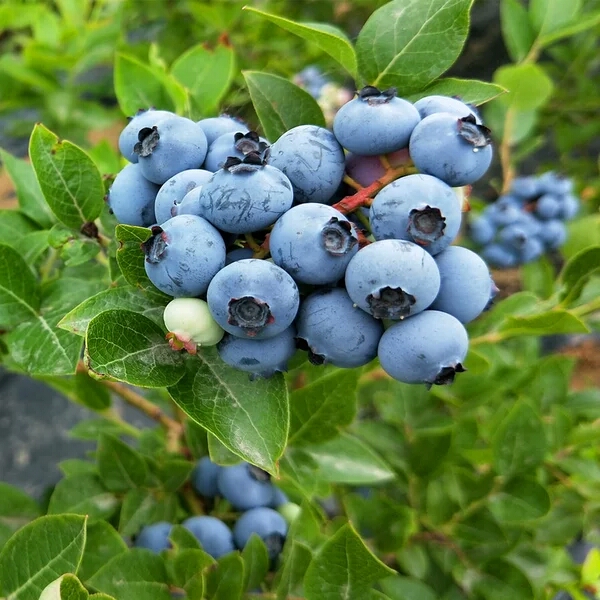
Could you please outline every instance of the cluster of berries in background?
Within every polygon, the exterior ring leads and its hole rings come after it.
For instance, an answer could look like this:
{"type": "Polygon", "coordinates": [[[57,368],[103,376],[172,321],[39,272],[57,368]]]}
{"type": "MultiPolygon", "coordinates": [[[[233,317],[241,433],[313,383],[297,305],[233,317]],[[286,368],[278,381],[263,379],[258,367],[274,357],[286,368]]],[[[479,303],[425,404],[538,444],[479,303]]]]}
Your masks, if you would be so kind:
{"type": "MultiPolygon", "coordinates": [[[[254,466],[246,463],[223,467],[215,464],[207,456],[197,462],[191,477],[191,483],[194,490],[201,498],[205,506],[215,506],[217,499],[223,499],[238,514],[232,527],[216,516],[204,515],[190,517],[181,523],[197,540],[205,552],[216,559],[236,550],[243,550],[253,534],[257,535],[265,544],[273,567],[282,550],[290,523],[299,512],[300,506],[289,501],[285,493],[271,482],[269,474],[254,466]]],[[[158,553],[171,547],[169,538],[173,527],[172,523],[161,521],[142,528],[134,541],[134,546],[148,549],[158,553]]],[[[226,512],[230,521],[233,514],[230,510],[226,512]]]]}
{"type": "Polygon", "coordinates": [[[469,227],[470,236],[474,243],[481,247],[481,254],[490,265],[497,268],[511,268],[534,261],[546,253],[550,253],[558,249],[565,243],[567,236],[566,222],[576,216],[580,207],[580,201],[573,191],[573,182],[550,171],[538,176],[525,176],[516,178],[512,181],[510,189],[482,211],[480,215],[471,220],[469,227]]]}
{"type": "Polygon", "coordinates": [[[159,290],[175,298],[164,313],[172,347],[194,352],[197,346],[216,345],[222,361],[255,377],[281,372],[298,349],[307,351],[311,363],[357,368],[378,357],[385,372],[405,383],[446,384],[462,371],[469,341],[464,325],[478,316],[488,304],[495,289],[485,262],[471,250],[451,245],[460,231],[464,188],[485,175],[492,158],[491,136],[475,109],[454,98],[433,95],[413,103],[397,97],[395,88],[383,91],[368,85],[337,111],[330,130],[313,124],[294,127],[271,143],[229,115],[194,122],[166,111],[149,110],[138,113],[122,132],[118,146],[130,162],[117,176],[106,198],[119,223],[152,228],[152,236],[144,245],[146,275],[159,290]]]}

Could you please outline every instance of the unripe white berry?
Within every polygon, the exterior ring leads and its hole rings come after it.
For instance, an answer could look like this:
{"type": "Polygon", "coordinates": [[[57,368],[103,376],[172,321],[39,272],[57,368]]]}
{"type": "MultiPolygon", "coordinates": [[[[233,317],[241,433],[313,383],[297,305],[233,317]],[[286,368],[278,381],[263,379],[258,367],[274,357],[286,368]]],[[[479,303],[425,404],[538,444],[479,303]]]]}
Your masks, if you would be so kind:
{"type": "Polygon", "coordinates": [[[172,340],[173,347],[177,348],[176,341],[181,342],[180,347],[184,347],[190,352],[190,344],[195,351],[193,345],[204,346],[214,346],[222,339],[224,332],[213,318],[205,301],[195,298],[175,298],[165,308],[163,317],[165,325],[169,332],[175,336],[176,340],[172,340]]]}

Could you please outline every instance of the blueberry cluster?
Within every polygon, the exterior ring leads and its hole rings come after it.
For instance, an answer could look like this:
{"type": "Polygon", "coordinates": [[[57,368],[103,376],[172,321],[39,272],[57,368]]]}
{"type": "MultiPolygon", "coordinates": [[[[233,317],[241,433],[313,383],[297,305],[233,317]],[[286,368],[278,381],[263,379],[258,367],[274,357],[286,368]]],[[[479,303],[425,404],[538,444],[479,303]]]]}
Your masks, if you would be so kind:
{"type": "Polygon", "coordinates": [[[473,108],[454,98],[432,95],[413,104],[396,96],[395,89],[382,91],[368,85],[336,113],[331,130],[315,125],[299,125],[284,133],[272,144],[227,115],[195,122],[164,111],[148,110],[135,116],[121,134],[120,149],[131,162],[118,174],[107,197],[111,209],[121,223],[151,227],[152,235],[144,245],[146,273],[153,285],[175,299],[166,307],[164,320],[172,347],[194,352],[197,346],[216,345],[222,361],[253,376],[267,377],[284,369],[297,348],[307,351],[311,362],[349,368],[363,366],[378,356],[386,373],[406,383],[445,384],[460,372],[469,346],[464,324],[477,317],[489,302],[493,286],[486,264],[474,252],[450,245],[460,229],[463,189],[484,175],[493,157],[489,131],[473,108]],[[382,177],[377,163],[387,177],[370,190],[359,190],[350,209],[339,193],[360,178],[368,185],[382,177]]]}
{"type": "Polygon", "coordinates": [[[567,239],[567,231],[565,222],[575,217],[579,210],[580,202],[573,192],[573,182],[550,171],[538,176],[515,177],[508,192],[486,207],[479,216],[471,221],[469,229],[472,240],[478,245],[483,247],[481,253],[488,263],[497,268],[510,268],[536,260],[545,253],[560,248],[567,239]]]}
{"type": "MultiPolygon", "coordinates": [[[[233,466],[221,467],[212,462],[207,456],[198,461],[191,477],[192,488],[206,501],[212,502],[218,497],[225,499],[235,511],[241,512],[232,528],[219,518],[207,515],[193,516],[183,521],[182,526],[196,538],[205,552],[216,559],[236,550],[243,550],[252,534],[256,534],[264,541],[271,561],[275,561],[281,552],[288,530],[288,521],[283,515],[292,520],[299,508],[296,504],[290,503],[285,493],[271,482],[269,474],[247,463],[241,463],[233,466]]],[[[157,553],[170,547],[169,538],[173,523],[162,521],[143,527],[135,540],[135,546],[149,549],[157,553]]]]}

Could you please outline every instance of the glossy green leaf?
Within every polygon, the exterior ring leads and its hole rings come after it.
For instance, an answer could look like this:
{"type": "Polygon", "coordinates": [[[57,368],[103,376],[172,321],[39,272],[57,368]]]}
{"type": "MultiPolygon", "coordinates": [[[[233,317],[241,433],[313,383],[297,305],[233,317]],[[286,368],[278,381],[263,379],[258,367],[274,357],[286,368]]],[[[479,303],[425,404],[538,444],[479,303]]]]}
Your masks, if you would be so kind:
{"type": "Polygon", "coordinates": [[[88,600],[89,594],[85,588],[76,576],[71,574],[64,574],[45,588],[40,597],[40,600],[88,600]]]}
{"type": "Polygon", "coordinates": [[[561,298],[564,305],[571,303],[579,298],[585,286],[592,275],[600,271],[600,246],[592,246],[581,251],[571,258],[564,267],[561,273],[560,279],[562,283],[561,298]]]}
{"type": "Polygon", "coordinates": [[[37,231],[24,235],[12,244],[15,249],[29,265],[35,266],[35,264],[48,248],[48,231],[43,230],[41,231],[37,231]]]}
{"type": "Polygon", "coordinates": [[[0,594],[8,600],[39,600],[40,594],[56,577],[57,573],[76,573],[82,558],[86,541],[86,517],[73,515],[53,515],[41,517],[26,525],[10,538],[0,553],[0,594]]]}
{"type": "Polygon", "coordinates": [[[130,446],[114,436],[105,433],[100,435],[96,453],[96,459],[99,476],[107,490],[117,492],[143,486],[148,476],[147,466],[142,456],[130,446]]]}
{"type": "Polygon", "coordinates": [[[99,172],[91,158],[80,148],[68,141],[59,141],[58,137],[39,123],[34,129],[30,140],[29,153],[36,176],[47,203],[58,219],[67,226],[77,230],[84,224],[98,218],[104,206],[104,186],[99,172]]]}
{"type": "Polygon", "coordinates": [[[210,571],[206,580],[207,597],[213,600],[241,600],[243,591],[242,587],[244,578],[244,563],[241,557],[238,553],[230,553],[217,560],[217,568],[210,571]]]}
{"type": "Polygon", "coordinates": [[[87,536],[84,554],[78,574],[82,581],[87,581],[105,564],[110,560],[128,550],[127,545],[119,533],[106,521],[99,520],[87,526],[87,536]]]}
{"type": "Polygon", "coordinates": [[[520,0],[501,0],[500,8],[501,24],[504,43],[513,61],[518,63],[526,57],[532,46],[535,36],[527,10],[520,0]]]}
{"type": "Polygon", "coordinates": [[[260,379],[250,382],[247,374],[227,366],[219,357],[214,348],[205,348],[195,356],[188,359],[186,375],[174,386],[169,388],[169,392],[179,407],[195,421],[218,438],[226,447],[242,458],[276,475],[276,461],[282,454],[286,444],[289,425],[289,403],[287,390],[281,374],[268,379],[260,379]]]}
{"type": "Polygon", "coordinates": [[[40,304],[40,294],[37,282],[33,273],[21,256],[11,247],[0,244],[0,327],[9,328],[29,319],[36,318],[40,304]]]}
{"type": "Polygon", "coordinates": [[[547,35],[555,31],[576,20],[581,10],[582,4],[582,0],[571,0],[567,3],[562,0],[531,0],[529,7],[529,15],[533,26],[538,35],[547,35]]]}
{"type": "Polygon", "coordinates": [[[144,526],[155,521],[154,516],[157,510],[157,501],[153,492],[142,489],[131,489],[124,495],[120,515],[118,529],[123,536],[129,536],[137,534],[144,526]]]}
{"type": "Polygon", "coordinates": [[[144,266],[145,256],[141,245],[148,240],[152,234],[149,228],[138,227],[126,225],[118,225],[115,232],[117,239],[120,243],[116,256],[119,267],[126,281],[133,286],[144,288],[149,288],[158,293],[147,277],[144,266]]]}
{"type": "Polygon", "coordinates": [[[423,582],[413,578],[402,576],[396,576],[383,579],[380,583],[382,589],[391,600],[437,600],[437,595],[433,589],[423,582]]]}
{"type": "Polygon", "coordinates": [[[368,83],[382,89],[392,86],[398,87],[402,95],[414,93],[426,87],[448,69],[458,57],[464,45],[469,30],[469,13],[474,0],[395,0],[384,5],[373,13],[360,31],[356,45],[359,75],[368,83]]]}
{"type": "Polygon", "coordinates": [[[85,362],[92,373],[100,378],[107,377],[142,387],[162,387],[175,384],[182,376],[185,370],[183,356],[171,348],[162,329],[148,318],[129,310],[111,309],[101,313],[90,321],[86,333],[86,347],[85,362]]]}
{"type": "Polygon", "coordinates": [[[183,485],[188,478],[194,466],[193,463],[187,460],[175,458],[168,458],[159,464],[156,474],[160,480],[163,488],[168,491],[175,492],[183,485]]]}
{"type": "Polygon", "coordinates": [[[528,111],[536,109],[544,105],[550,97],[553,91],[553,82],[540,66],[531,63],[529,64],[503,66],[497,69],[494,75],[494,82],[505,88],[508,92],[499,99],[504,105],[518,111],[528,111]]]}
{"type": "Polygon", "coordinates": [[[500,330],[506,335],[514,336],[525,335],[543,335],[567,333],[586,333],[590,330],[584,321],[571,312],[564,310],[556,309],[535,315],[521,317],[517,316],[509,316],[500,330]]]}
{"type": "Polygon", "coordinates": [[[596,11],[592,13],[579,16],[576,20],[562,27],[560,27],[548,33],[542,34],[538,39],[538,44],[542,47],[549,46],[555,42],[565,38],[570,37],[599,25],[600,23],[600,11],[596,11]]]}
{"type": "Polygon", "coordinates": [[[495,560],[486,564],[484,572],[480,579],[475,582],[475,590],[487,600],[506,600],[507,598],[522,599],[536,597],[530,581],[520,568],[504,560],[495,560]]]}
{"type": "Polygon", "coordinates": [[[287,539],[284,551],[281,569],[277,574],[274,583],[276,587],[276,596],[277,600],[285,600],[294,594],[302,581],[311,562],[313,556],[309,547],[303,543],[297,541],[290,535],[287,539]]]}
{"type": "Polygon", "coordinates": [[[252,101],[266,138],[274,142],[285,132],[299,125],[310,124],[325,127],[325,120],[321,109],[314,98],[307,92],[286,79],[266,73],[255,71],[244,71],[243,73],[252,101]]]}
{"type": "Polygon", "coordinates": [[[216,561],[210,556],[202,550],[197,548],[179,550],[173,562],[173,570],[176,584],[185,589],[187,596],[190,600],[199,600],[204,597],[205,579],[205,574],[212,568],[216,567],[216,561]]]}
{"type": "Polygon", "coordinates": [[[257,534],[252,534],[242,551],[242,559],[244,563],[244,573],[243,590],[252,590],[258,588],[265,578],[269,570],[269,558],[266,546],[262,539],[257,534]]]}
{"type": "Polygon", "coordinates": [[[409,95],[407,99],[413,102],[426,96],[435,95],[442,95],[455,97],[459,97],[463,102],[477,106],[481,105],[506,93],[506,89],[498,85],[486,82],[476,80],[452,78],[444,78],[436,81],[417,93],[409,95]]]}
{"type": "Polygon", "coordinates": [[[211,461],[222,466],[233,465],[240,462],[240,457],[235,454],[224,445],[219,439],[209,432],[205,432],[207,437],[208,447],[208,453],[211,461]]]}
{"type": "Polygon", "coordinates": [[[174,549],[178,551],[178,553],[184,550],[189,549],[199,550],[200,546],[199,542],[195,536],[186,528],[181,525],[174,525],[171,529],[169,536],[169,539],[174,549]]]}
{"type": "Polygon", "coordinates": [[[524,477],[519,477],[509,481],[498,494],[494,495],[490,500],[490,510],[499,522],[521,522],[542,517],[549,511],[551,502],[548,493],[544,487],[535,480],[524,477]]]}
{"type": "Polygon", "coordinates": [[[40,515],[40,508],[36,502],[21,490],[6,483],[0,481],[0,549],[12,533],[35,518],[40,515]]]}

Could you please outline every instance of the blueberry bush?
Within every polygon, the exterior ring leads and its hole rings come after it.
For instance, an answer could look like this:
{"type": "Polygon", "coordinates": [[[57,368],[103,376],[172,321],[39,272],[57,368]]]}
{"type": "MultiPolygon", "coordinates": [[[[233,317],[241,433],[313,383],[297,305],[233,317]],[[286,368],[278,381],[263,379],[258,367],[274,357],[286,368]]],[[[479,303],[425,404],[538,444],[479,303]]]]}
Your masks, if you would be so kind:
{"type": "MultiPolygon", "coordinates": [[[[299,2],[249,6],[233,3],[173,3],[173,17],[161,2],[150,8],[167,18],[158,43],[133,45],[131,53],[115,51],[122,19],[138,14],[129,4],[93,3],[82,18],[76,2],[60,0],[57,11],[12,0],[0,8],[13,27],[34,28],[3,60],[2,78],[19,79],[12,100],[66,111],[58,128],[35,124],[26,160],[0,149],[0,158],[18,196],[18,209],[0,209],[0,352],[3,368],[42,381],[97,414],[73,427],[71,436],[97,444],[88,456],[60,462],[63,477],[41,502],[0,481],[0,599],[5,600],[160,600],[172,598],[231,600],[534,600],[600,597],[598,430],[600,391],[575,376],[578,361],[570,355],[545,352],[544,338],[561,335],[594,335],[600,312],[600,236],[594,180],[579,181],[580,172],[518,173],[520,162],[542,144],[540,127],[554,118],[549,103],[562,60],[597,33],[600,13],[595,1],[501,0],[503,34],[514,65],[500,67],[492,83],[446,76],[467,42],[473,0],[381,1],[356,32],[296,17],[299,2]],[[108,119],[117,110],[130,117],[116,144],[85,148],[87,103],[68,110],[73,73],[108,57],[114,63],[115,108],[88,102],[108,119]],[[316,56],[337,69],[330,77],[354,88],[337,110],[324,110],[321,92],[296,85],[286,68],[305,74],[316,56]],[[67,86],[49,76],[63,39],[71,39],[70,69],[67,86]],[[157,425],[143,429],[125,421],[114,405],[115,397],[138,409],[157,425]],[[502,289],[494,268],[522,264],[518,291],[502,289]],[[302,48],[286,67],[266,50],[302,48]],[[500,200],[486,207],[479,190],[487,178],[500,200]],[[488,254],[492,243],[517,257],[508,265],[488,254]],[[204,45],[194,19],[219,36],[215,45],[204,45]],[[246,22],[256,24],[269,39],[240,34],[246,22]],[[189,16],[178,36],[168,19],[189,16]],[[60,133],[79,115],[73,127],[77,144],[60,133]],[[44,72],[33,59],[45,47],[44,72]]],[[[578,148],[576,135],[559,152],[578,148]]]]}

